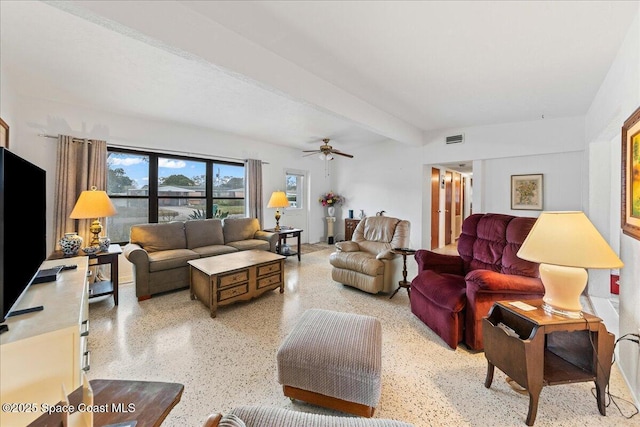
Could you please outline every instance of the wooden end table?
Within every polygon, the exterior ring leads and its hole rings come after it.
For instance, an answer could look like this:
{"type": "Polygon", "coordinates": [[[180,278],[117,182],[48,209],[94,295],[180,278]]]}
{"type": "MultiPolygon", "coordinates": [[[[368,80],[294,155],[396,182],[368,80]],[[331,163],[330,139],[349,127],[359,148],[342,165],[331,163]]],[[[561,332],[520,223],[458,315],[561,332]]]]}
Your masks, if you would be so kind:
{"type": "Polygon", "coordinates": [[[529,410],[525,424],[532,426],[535,420],[540,392],[544,386],[558,385],[579,382],[594,381],[596,388],[596,398],[599,411],[602,415],[606,415],[605,390],[609,380],[614,343],[614,336],[608,332],[601,318],[585,313],[581,319],[573,319],[545,312],[542,308],[542,300],[523,301],[536,309],[526,310],[517,307],[508,301],[501,301],[494,304],[487,317],[483,319],[484,352],[488,362],[485,387],[490,388],[492,382],[495,366],[529,392],[529,410]]]}
{"type": "MultiPolygon", "coordinates": [[[[118,274],[119,276],[118,260],[119,256],[122,252],[121,246],[117,244],[110,244],[108,251],[91,254],[85,254],[81,249],[77,256],[87,255],[89,259],[89,266],[110,264],[111,268],[111,275],[110,280],[90,283],[89,298],[94,298],[107,295],[113,295],[115,305],[118,306],[118,291],[119,283],[118,274]]],[[[48,260],[55,260],[69,258],[60,251],[55,251],[49,256],[48,260]]]]}
{"type": "MultiPolygon", "coordinates": [[[[94,412],[94,426],[101,426],[136,421],[136,427],[159,427],[175,405],[180,401],[184,386],[176,383],[96,379],[90,381],[94,396],[94,406],[105,408],[104,412],[94,412]]],[[[45,413],[31,423],[29,427],[59,426],[62,422],[62,417],[60,413],[54,412],[50,414],[45,413]]],[[[78,387],[69,397],[69,403],[77,408],[82,401],[82,387],[78,387]]]]}
{"type": "Polygon", "coordinates": [[[394,254],[398,254],[402,255],[403,259],[403,280],[399,281],[398,288],[394,291],[390,297],[390,299],[402,288],[407,289],[408,295],[410,298],[410,282],[407,281],[407,256],[415,254],[416,250],[408,248],[393,248],[392,251],[394,254]]]}
{"type": "Polygon", "coordinates": [[[286,257],[297,255],[299,262],[301,259],[301,234],[303,231],[302,229],[281,227],[281,230],[269,229],[262,230],[264,231],[278,234],[278,244],[275,252],[286,257]],[[288,235],[290,237],[297,237],[297,246],[298,250],[296,252],[282,253],[281,249],[283,244],[286,244],[287,239],[288,235]]]}

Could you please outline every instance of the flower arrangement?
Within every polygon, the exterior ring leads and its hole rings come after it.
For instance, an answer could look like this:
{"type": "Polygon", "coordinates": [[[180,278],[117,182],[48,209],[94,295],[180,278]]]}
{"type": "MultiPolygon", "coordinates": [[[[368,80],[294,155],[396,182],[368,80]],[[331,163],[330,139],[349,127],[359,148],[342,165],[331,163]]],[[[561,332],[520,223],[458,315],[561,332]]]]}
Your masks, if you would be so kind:
{"type": "Polygon", "coordinates": [[[344,200],[344,198],[332,192],[328,192],[321,197],[319,198],[319,202],[324,206],[333,206],[342,204],[344,200]]]}

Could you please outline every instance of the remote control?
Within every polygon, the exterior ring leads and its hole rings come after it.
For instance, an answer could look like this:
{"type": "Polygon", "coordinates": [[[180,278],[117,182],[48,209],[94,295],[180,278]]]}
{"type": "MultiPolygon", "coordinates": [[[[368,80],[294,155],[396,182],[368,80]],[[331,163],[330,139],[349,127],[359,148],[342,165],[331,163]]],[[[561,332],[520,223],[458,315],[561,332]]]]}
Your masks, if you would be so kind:
{"type": "Polygon", "coordinates": [[[73,265],[64,265],[62,268],[63,272],[65,270],[68,270],[77,269],[77,265],[75,264],[71,264],[73,265]]]}

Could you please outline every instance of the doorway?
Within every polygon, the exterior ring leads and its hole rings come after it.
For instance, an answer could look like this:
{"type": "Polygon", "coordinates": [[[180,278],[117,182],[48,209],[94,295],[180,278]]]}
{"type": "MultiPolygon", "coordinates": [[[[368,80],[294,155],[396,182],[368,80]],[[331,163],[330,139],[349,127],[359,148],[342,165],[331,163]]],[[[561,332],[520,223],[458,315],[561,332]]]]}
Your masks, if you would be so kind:
{"type": "MultiPolygon", "coordinates": [[[[462,231],[462,224],[465,218],[470,214],[471,199],[472,170],[454,170],[448,165],[432,165],[430,175],[430,236],[429,244],[432,250],[455,244],[462,231]]],[[[455,164],[457,168],[466,167],[466,163],[455,164]]]]}
{"type": "MultiPolygon", "coordinates": [[[[305,230],[308,230],[308,196],[309,192],[308,185],[308,171],[288,169],[285,172],[285,185],[287,198],[291,205],[283,210],[283,217],[281,221],[284,225],[305,230]]],[[[301,233],[301,243],[308,243],[308,233],[301,233]]]]}

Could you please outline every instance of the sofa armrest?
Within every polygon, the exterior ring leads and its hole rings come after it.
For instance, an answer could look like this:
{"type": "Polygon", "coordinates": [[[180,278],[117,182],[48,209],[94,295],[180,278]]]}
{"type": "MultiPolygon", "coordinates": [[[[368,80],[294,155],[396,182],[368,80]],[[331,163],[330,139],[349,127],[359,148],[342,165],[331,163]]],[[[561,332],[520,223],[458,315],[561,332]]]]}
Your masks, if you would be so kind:
{"type": "Polygon", "coordinates": [[[276,248],[278,240],[278,235],[277,233],[269,232],[261,230],[259,230],[254,234],[254,238],[257,239],[267,241],[270,243],[270,252],[276,252],[276,248]]]}
{"type": "Polygon", "coordinates": [[[391,249],[387,249],[377,254],[376,259],[381,260],[390,260],[395,258],[399,256],[400,255],[395,254],[391,249]]]}
{"type": "Polygon", "coordinates": [[[452,255],[446,255],[433,252],[428,250],[421,249],[416,251],[414,257],[418,266],[418,271],[432,270],[438,273],[446,273],[464,276],[464,265],[461,257],[452,255]]]}
{"type": "Polygon", "coordinates": [[[220,424],[219,423],[222,418],[222,414],[218,413],[211,413],[203,425],[203,427],[216,427],[220,424]]]}
{"type": "Polygon", "coordinates": [[[544,287],[540,279],[531,277],[516,275],[504,274],[489,270],[478,269],[470,272],[466,275],[465,280],[467,284],[467,293],[474,292],[494,292],[507,293],[512,292],[516,294],[521,293],[544,293],[544,287]]]}
{"type": "Polygon", "coordinates": [[[149,263],[148,252],[143,248],[139,245],[134,243],[129,243],[124,246],[123,253],[127,260],[139,267],[149,263]]]}
{"type": "Polygon", "coordinates": [[[335,243],[335,247],[340,251],[345,252],[353,252],[360,251],[360,247],[357,242],[351,241],[342,241],[344,242],[339,242],[335,243]]]}
{"type": "Polygon", "coordinates": [[[465,321],[465,342],[471,350],[481,350],[484,346],[482,331],[482,319],[487,316],[491,308],[496,301],[506,301],[540,299],[544,296],[544,286],[539,278],[498,273],[494,271],[480,269],[469,272],[465,278],[467,302],[465,321]]]}

